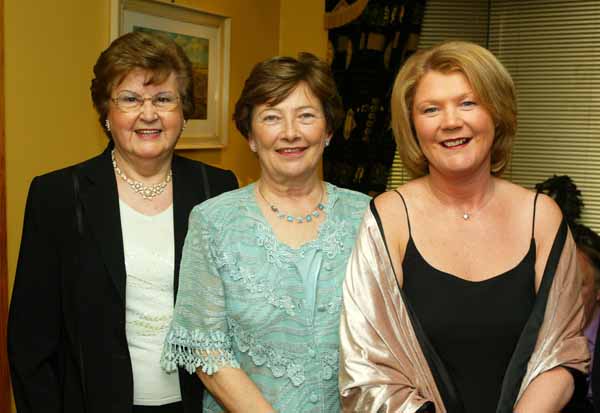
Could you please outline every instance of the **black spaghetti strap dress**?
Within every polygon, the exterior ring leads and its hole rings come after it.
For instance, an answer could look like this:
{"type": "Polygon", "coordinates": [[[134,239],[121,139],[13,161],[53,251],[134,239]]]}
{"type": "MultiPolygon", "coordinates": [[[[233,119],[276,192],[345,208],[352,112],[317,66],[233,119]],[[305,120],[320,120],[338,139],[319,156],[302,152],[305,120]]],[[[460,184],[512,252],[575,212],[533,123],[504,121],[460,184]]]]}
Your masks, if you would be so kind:
{"type": "Polygon", "coordinates": [[[491,413],[496,411],[505,372],[523,328],[529,317],[535,301],[535,241],[532,235],[529,249],[521,261],[513,268],[501,274],[479,282],[472,282],[434,268],[423,258],[413,240],[408,211],[404,198],[398,192],[405,206],[408,221],[409,237],[402,265],[404,277],[403,289],[425,333],[448,373],[466,413],[491,413]]]}

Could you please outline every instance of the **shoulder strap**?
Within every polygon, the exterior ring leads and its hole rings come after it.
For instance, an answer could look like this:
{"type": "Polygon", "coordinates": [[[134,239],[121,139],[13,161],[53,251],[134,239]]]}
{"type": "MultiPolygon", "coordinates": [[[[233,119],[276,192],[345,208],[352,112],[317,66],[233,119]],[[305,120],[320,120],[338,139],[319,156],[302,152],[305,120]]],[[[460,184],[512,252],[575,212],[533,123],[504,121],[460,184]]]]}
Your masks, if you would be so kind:
{"type": "Polygon", "coordinates": [[[532,239],[534,238],[535,222],[536,210],[537,200],[540,193],[538,190],[535,195],[533,205],[533,212],[532,229],[532,233],[531,237],[532,239]]]}
{"type": "Polygon", "coordinates": [[[200,165],[202,177],[203,189],[205,197],[205,201],[211,197],[211,193],[205,165],[202,162],[200,165]]]}
{"type": "Polygon", "coordinates": [[[404,198],[401,194],[400,192],[395,189],[394,188],[394,192],[396,192],[399,196],[401,199],[405,209],[407,221],[409,232],[409,237],[413,238],[412,237],[412,234],[411,227],[407,205],[404,198]]]}

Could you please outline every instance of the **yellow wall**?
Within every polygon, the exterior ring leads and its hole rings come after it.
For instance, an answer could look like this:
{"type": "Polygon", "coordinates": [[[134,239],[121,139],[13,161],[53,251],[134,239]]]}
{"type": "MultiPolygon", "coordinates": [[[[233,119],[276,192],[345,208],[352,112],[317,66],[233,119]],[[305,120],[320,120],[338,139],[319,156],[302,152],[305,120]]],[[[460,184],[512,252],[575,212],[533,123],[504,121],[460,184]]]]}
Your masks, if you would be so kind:
{"type": "Polygon", "coordinates": [[[326,57],[327,36],[327,32],[324,28],[324,20],[325,0],[282,0],[280,16],[279,45],[280,54],[294,56],[303,51],[310,52],[323,59],[326,57]]]}
{"type": "MultiPolygon", "coordinates": [[[[109,44],[109,0],[82,1],[78,0],[60,0],[54,1],[20,0],[5,2],[5,65],[7,205],[9,292],[12,287],[20,238],[25,201],[30,180],[36,175],[78,162],[99,153],[107,143],[98,124],[89,93],[92,67],[100,52],[109,44]]],[[[244,80],[256,62],[277,54],[296,55],[298,51],[306,50],[321,56],[325,56],[326,36],[323,27],[324,0],[178,0],[177,3],[231,18],[230,111],[242,88],[244,80]]],[[[247,147],[246,142],[231,122],[229,130],[229,145],[223,150],[186,151],[183,155],[215,165],[233,170],[242,184],[246,184],[258,177],[259,171],[256,160],[247,147]]]]}
{"type": "Polygon", "coordinates": [[[92,67],[100,51],[105,48],[108,37],[108,1],[71,1],[42,2],[34,0],[5,1],[5,66],[7,200],[9,291],[12,286],[27,188],[33,176],[80,161],[97,153],[105,146],[106,140],[99,128],[89,95],[89,89],[92,67]]]}
{"type": "MultiPolygon", "coordinates": [[[[235,103],[243,87],[243,82],[256,62],[278,54],[280,0],[177,0],[178,4],[195,7],[204,11],[232,18],[231,19],[230,95],[229,100],[229,108],[231,114],[235,103]]],[[[249,151],[246,140],[236,131],[234,124],[230,121],[229,128],[229,143],[225,149],[217,150],[185,151],[184,156],[199,160],[234,171],[241,185],[245,185],[257,178],[259,174],[258,164],[253,154],[249,151]]],[[[164,3],[171,3],[171,0],[163,0],[164,3]]]]}

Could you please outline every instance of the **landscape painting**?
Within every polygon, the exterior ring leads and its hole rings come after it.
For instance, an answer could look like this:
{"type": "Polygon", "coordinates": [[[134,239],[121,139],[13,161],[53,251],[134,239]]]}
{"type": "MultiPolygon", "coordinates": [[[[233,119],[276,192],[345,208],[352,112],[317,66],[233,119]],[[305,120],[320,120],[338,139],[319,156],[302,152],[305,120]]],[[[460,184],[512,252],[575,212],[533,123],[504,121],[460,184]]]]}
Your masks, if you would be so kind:
{"type": "Polygon", "coordinates": [[[209,76],[209,39],[203,38],[177,33],[164,31],[151,28],[133,25],[133,31],[137,31],[162,34],[171,38],[182,48],[192,63],[193,70],[194,92],[195,110],[190,119],[196,119],[203,120],[207,119],[207,103],[209,76]]]}

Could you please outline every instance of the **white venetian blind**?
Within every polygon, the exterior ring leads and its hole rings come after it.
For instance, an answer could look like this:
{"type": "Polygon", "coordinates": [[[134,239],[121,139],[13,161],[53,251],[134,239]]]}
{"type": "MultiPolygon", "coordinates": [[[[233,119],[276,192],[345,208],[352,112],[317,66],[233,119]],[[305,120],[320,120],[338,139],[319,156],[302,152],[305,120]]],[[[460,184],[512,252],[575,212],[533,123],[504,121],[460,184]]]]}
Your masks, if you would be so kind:
{"type": "Polygon", "coordinates": [[[600,2],[596,0],[526,0],[522,1],[506,0],[495,0],[491,2],[489,48],[505,65],[514,79],[518,93],[519,123],[511,164],[505,174],[506,178],[529,188],[553,175],[569,175],[581,190],[585,204],[583,222],[598,232],[600,228],[600,2]]]}
{"type": "MultiPolygon", "coordinates": [[[[488,33],[488,17],[489,11],[488,0],[426,0],[426,6],[419,44],[419,48],[429,47],[444,40],[456,39],[472,41],[485,47],[488,33]]],[[[397,152],[388,179],[388,188],[395,188],[408,180],[409,176],[403,167],[397,152]]]]}

